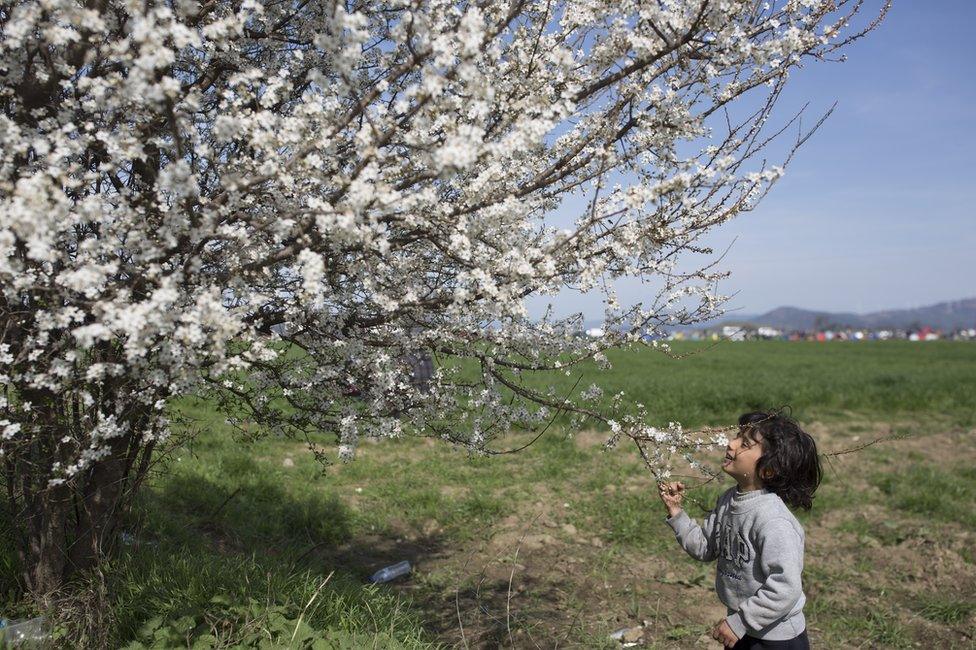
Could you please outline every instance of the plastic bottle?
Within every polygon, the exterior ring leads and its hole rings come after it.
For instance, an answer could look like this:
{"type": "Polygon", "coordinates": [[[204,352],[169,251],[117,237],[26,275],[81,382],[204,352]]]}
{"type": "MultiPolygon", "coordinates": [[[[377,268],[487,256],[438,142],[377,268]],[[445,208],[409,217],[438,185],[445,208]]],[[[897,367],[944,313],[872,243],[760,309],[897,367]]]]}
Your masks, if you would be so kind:
{"type": "Polygon", "coordinates": [[[49,632],[46,619],[43,615],[35,618],[20,620],[7,620],[0,634],[0,647],[7,647],[7,645],[19,646],[25,643],[43,643],[49,640],[49,632]]]}
{"type": "Polygon", "coordinates": [[[401,561],[401,562],[382,568],[370,577],[370,582],[377,583],[383,583],[391,581],[400,576],[408,574],[411,570],[411,564],[407,561],[401,561]]]}

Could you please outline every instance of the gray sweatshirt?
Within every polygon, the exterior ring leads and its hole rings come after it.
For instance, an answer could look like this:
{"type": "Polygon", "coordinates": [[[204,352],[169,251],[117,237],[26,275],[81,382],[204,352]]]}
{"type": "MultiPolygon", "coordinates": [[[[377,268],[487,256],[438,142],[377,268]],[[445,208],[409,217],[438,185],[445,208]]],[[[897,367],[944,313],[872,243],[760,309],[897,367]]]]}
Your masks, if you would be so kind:
{"type": "Polygon", "coordinates": [[[718,560],[715,586],[719,597],[728,609],[727,622],[739,639],[746,635],[771,640],[791,639],[802,633],[806,627],[803,611],[805,600],[801,584],[804,553],[804,529],[779,496],[764,489],[746,492],[731,488],[720,496],[714,510],[708,514],[702,528],[683,511],[665,520],[673,529],[680,544],[693,557],[702,561],[718,560]]]}

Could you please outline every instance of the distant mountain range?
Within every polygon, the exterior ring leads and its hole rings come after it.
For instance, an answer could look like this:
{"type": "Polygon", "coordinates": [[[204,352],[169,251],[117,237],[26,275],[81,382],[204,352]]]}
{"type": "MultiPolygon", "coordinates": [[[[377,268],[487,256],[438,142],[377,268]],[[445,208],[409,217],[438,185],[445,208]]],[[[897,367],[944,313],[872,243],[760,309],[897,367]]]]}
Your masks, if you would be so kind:
{"type": "Polygon", "coordinates": [[[937,329],[948,330],[976,327],[976,297],[955,301],[945,302],[918,308],[880,311],[863,314],[836,312],[815,311],[786,306],[777,308],[760,315],[728,315],[706,325],[723,324],[735,324],[774,327],[783,330],[802,330],[852,328],[879,329],[906,329],[927,326],[937,329]]]}

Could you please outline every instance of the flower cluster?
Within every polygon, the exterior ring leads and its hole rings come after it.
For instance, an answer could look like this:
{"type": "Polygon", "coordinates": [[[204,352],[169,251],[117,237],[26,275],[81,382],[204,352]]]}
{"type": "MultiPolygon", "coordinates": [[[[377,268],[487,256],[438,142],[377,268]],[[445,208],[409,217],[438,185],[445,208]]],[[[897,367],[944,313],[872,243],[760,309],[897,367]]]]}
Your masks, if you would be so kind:
{"type": "Polygon", "coordinates": [[[702,234],[753,206],[782,172],[761,161],[775,102],[792,69],[806,59],[823,59],[864,32],[852,27],[864,4],[850,0],[607,2],[596,0],[473,4],[436,0],[341,3],[18,1],[0,8],[0,374],[4,387],[0,449],[10,466],[56,488],[103,462],[137,471],[168,430],[166,399],[210,391],[239,427],[252,422],[283,435],[334,436],[345,459],[364,437],[399,435],[405,426],[483,451],[500,432],[544,426],[553,413],[567,411],[603,422],[615,438],[627,435],[649,443],[648,464],[666,473],[673,453],[702,444],[678,427],[648,429],[659,414],[619,414],[619,395],[600,408],[598,387],[576,396],[532,389],[524,375],[593,360],[608,367],[603,351],[671,325],[709,318],[722,306],[714,285],[723,274],[693,260],[702,234]],[[532,320],[524,298],[568,289],[606,291],[605,338],[596,344],[579,335],[579,318],[532,320]],[[623,277],[644,277],[652,291],[643,303],[621,306],[611,286],[623,277]],[[576,215],[553,217],[565,200],[583,206],[576,215]],[[430,376],[418,377],[416,358],[435,359],[430,376]]]}

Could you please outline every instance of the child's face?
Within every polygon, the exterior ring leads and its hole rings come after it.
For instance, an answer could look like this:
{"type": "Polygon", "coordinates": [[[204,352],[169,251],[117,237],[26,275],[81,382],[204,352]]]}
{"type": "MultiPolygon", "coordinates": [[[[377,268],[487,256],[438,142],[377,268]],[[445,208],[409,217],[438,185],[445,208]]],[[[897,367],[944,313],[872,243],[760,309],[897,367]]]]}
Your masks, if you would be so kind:
{"type": "Polygon", "coordinates": [[[762,454],[762,444],[761,437],[757,432],[749,436],[740,429],[738,435],[729,442],[725,459],[722,465],[722,470],[736,479],[740,486],[756,484],[758,480],[756,473],[756,465],[762,454]]]}

